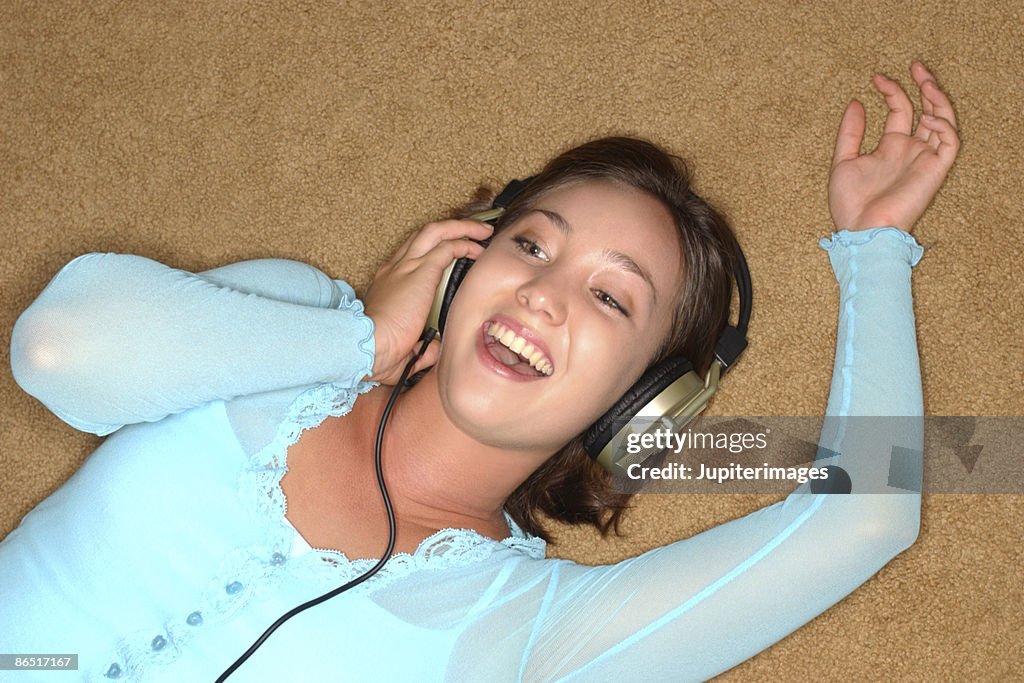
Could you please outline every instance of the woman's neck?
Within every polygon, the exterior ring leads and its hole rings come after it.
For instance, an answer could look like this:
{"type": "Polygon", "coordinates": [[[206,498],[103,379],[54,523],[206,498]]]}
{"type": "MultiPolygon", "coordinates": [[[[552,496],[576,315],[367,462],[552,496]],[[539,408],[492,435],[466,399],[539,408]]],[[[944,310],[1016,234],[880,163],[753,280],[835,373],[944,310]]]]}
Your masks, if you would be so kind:
{"type": "MultiPolygon", "coordinates": [[[[502,510],[506,500],[548,455],[504,449],[486,445],[464,433],[450,421],[440,402],[434,373],[428,373],[418,384],[401,395],[394,406],[384,435],[382,463],[389,492],[406,520],[430,528],[469,528],[506,534],[502,510]]],[[[381,387],[376,390],[375,409],[365,412],[360,429],[371,429],[374,437],[392,387],[381,387]]]]}

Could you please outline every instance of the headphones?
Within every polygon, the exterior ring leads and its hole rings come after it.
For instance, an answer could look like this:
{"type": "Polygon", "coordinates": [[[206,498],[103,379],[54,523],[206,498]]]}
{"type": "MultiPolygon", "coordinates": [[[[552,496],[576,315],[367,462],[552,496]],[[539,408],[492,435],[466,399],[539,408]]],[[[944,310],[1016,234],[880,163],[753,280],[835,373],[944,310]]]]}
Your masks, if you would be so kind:
{"type": "MultiPolygon", "coordinates": [[[[668,420],[675,430],[683,429],[704,409],[718,387],[721,376],[733,365],[747,346],[746,333],[752,307],[752,293],[749,271],[742,251],[737,244],[734,276],[739,294],[740,308],[736,325],[727,324],[716,343],[713,360],[705,378],[700,377],[689,360],[682,356],[671,356],[651,366],[637,382],[603,415],[586,430],[582,444],[588,456],[616,476],[625,476],[629,466],[644,460],[652,454],[649,450],[631,454],[616,446],[622,443],[626,436],[637,428],[633,421],[638,419],[641,430],[668,420]]],[[[427,322],[427,330],[443,334],[447,315],[459,287],[475,260],[461,257],[448,266],[442,275],[427,322]]],[[[493,201],[491,209],[472,215],[470,219],[494,224],[508,206],[532,181],[533,177],[522,180],[512,180],[493,201]]]]}

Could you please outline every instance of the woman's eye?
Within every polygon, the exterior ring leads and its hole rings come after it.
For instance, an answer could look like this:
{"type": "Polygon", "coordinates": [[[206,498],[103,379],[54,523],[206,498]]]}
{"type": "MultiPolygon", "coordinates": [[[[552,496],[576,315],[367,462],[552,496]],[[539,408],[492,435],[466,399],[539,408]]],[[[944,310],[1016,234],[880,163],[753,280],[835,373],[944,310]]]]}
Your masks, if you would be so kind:
{"type": "Polygon", "coordinates": [[[548,257],[546,253],[539,246],[536,242],[521,236],[513,237],[513,240],[519,250],[532,257],[547,261],[548,257]]]}
{"type": "Polygon", "coordinates": [[[594,290],[595,297],[598,299],[601,304],[619,312],[624,316],[629,317],[629,313],[616,299],[606,292],[602,290],[594,290]]]}

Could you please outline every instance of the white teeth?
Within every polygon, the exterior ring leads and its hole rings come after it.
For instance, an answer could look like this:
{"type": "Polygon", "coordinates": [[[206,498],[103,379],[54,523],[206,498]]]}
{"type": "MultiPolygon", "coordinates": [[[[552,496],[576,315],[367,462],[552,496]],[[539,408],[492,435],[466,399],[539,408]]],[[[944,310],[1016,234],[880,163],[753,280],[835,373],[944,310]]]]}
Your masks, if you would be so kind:
{"type": "Polygon", "coordinates": [[[528,361],[531,366],[544,375],[549,376],[553,373],[553,365],[544,355],[541,351],[501,323],[493,322],[487,327],[487,334],[528,361]]]}

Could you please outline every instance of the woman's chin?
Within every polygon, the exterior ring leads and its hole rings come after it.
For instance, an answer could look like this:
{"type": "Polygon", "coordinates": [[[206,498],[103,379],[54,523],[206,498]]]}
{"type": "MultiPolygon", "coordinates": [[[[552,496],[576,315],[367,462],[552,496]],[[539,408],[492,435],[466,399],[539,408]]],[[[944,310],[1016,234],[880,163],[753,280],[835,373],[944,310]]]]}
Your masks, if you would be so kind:
{"type": "Polygon", "coordinates": [[[512,451],[528,451],[550,455],[557,451],[579,433],[586,425],[578,431],[568,434],[571,427],[560,429],[556,426],[541,423],[541,416],[536,410],[525,413],[511,409],[506,403],[491,396],[473,395],[473,392],[457,392],[448,396],[442,395],[442,404],[446,417],[456,429],[483,446],[512,451]]]}

